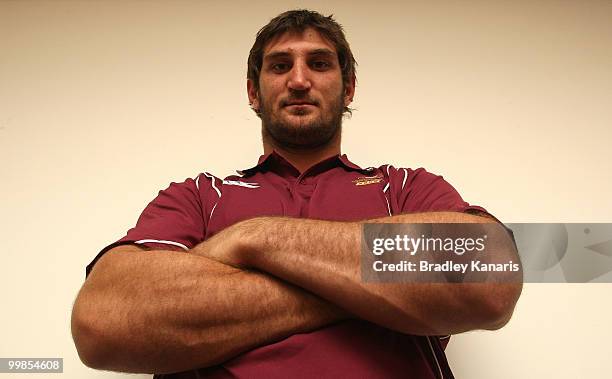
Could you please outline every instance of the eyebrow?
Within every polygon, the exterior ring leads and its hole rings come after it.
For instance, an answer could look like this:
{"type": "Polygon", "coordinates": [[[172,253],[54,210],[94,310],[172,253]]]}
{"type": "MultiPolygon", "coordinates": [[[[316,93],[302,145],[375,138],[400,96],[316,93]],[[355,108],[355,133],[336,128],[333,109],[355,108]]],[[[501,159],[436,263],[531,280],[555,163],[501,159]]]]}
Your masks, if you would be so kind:
{"type": "MultiPolygon", "coordinates": [[[[307,55],[312,56],[322,56],[320,55],[333,57],[337,54],[332,51],[332,50],[324,48],[319,48],[308,52],[307,55]]],[[[282,58],[292,55],[287,51],[272,51],[264,56],[263,58],[266,59],[282,58]]]]}

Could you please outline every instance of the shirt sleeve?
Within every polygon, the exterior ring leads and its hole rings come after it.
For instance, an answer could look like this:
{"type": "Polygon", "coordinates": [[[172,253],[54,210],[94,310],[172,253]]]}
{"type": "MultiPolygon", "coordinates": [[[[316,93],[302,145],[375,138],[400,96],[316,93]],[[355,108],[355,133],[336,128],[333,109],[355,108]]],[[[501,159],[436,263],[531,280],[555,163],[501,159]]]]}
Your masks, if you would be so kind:
{"type": "Polygon", "coordinates": [[[180,251],[187,251],[204,240],[207,222],[209,211],[206,210],[214,205],[219,195],[215,180],[218,184],[220,180],[208,174],[200,174],[195,180],[190,178],[181,183],[171,183],[167,189],[160,191],[157,197],[149,203],[140,216],[135,226],[129,230],[125,236],[101,250],[99,254],[86,266],[86,277],[90,273],[94,265],[104,253],[117,246],[131,244],[143,246],[149,249],[158,249],[180,251]]]}
{"type": "Polygon", "coordinates": [[[388,182],[387,192],[391,210],[393,214],[444,211],[464,212],[492,217],[483,207],[470,204],[463,200],[459,193],[442,176],[431,173],[422,168],[414,170],[406,168],[395,168],[391,165],[381,168],[386,174],[388,182]]]}

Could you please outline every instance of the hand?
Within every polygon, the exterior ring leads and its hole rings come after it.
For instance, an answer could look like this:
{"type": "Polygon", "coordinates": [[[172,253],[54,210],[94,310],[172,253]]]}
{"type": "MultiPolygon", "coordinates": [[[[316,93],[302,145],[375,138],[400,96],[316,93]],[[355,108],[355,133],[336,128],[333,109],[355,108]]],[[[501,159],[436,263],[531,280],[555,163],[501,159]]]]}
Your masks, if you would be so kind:
{"type": "Polygon", "coordinates": [[[246,265],[243,259],[250,249],[247,247],[246,238],[244,238],[244,230],[237,223],[221,231],[211,238],[199,244],[190,251],[196,254],[218,262],[238,268],[244,269],[246,265]]]}

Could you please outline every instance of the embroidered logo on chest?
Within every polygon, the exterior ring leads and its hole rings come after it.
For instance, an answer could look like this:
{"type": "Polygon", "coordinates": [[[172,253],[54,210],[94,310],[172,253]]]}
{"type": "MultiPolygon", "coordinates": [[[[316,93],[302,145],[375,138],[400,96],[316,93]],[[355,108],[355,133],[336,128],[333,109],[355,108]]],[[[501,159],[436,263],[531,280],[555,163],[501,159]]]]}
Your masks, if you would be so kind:
{"type": "Polygon", "coordinates": [[[356,179],[352,181],[356,186],[360,186],[378,183],[382,181],[383,177],[380,175],[375,175],[377,176],[367,177],[359,177],[356,179]]]}

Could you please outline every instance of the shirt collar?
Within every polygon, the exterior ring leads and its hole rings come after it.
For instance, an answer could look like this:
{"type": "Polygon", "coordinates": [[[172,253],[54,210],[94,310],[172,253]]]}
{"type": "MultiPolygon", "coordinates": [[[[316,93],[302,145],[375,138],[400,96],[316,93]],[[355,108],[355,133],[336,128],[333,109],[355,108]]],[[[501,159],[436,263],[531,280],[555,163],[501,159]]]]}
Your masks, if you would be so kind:
{"type": "MultiPolygon", "coordinates": [[[[242,170],[237,170],[238,175],[249,176],[266,168],[277,166],[285,166],[299,174],[298,170],[285,159],[275,151],[270,152],[272,153],[265,154],[260,156],[256,165],[250,168],[242,170]]],[[[349,160],[346,154],[339,155],[333,156],[318,163],[314,167],[325,163],[325,165],[331,168],[340,165],[351,171],[358,171],[364,174],[372,173],[373,167],[362,168],[349,160]]]]}

